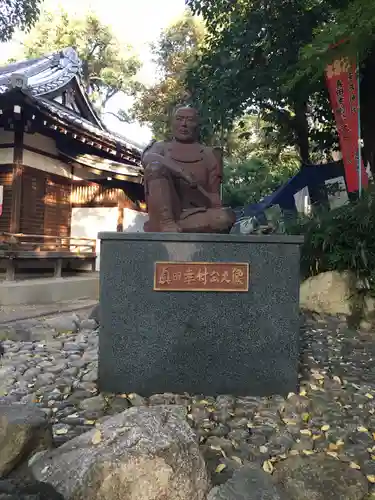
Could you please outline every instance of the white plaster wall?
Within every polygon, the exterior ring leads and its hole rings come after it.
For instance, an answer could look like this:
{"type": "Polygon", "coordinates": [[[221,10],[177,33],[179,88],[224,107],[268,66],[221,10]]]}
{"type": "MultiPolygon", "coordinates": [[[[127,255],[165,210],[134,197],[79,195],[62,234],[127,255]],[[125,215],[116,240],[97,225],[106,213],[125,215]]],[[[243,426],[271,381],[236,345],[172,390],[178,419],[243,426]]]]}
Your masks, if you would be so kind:
{"type": "MultiPolygon", "coordinates": [[[[71,178],[72,167],[68,164],[58,159],[48,157],[41,154],[32,152],[24,149],[23,158],[23,163],[28,166],[57,175],[69,178],[71,178]]],[[[58,156],[58,152],[54,140],[41,134],[30,134],[24,133],[24,142],[25,146],[29,146],[54,155],[58,156]]]]}
{"type": "MultiPolygon", "coordinates": [[[[82,207],[82,208],[72,208],[71,235],[73,237],[96,238],[96,251],[97,253],[96,268],[98,271],[100,267],[100,241],[97,237],[99,232],[110,231],[116,231],[117,227],[118,207],[82,207]]],[[[124,232],[143,232],[143,224],[148,218],[147,214],[143,214],[129,209],[124,209],[124,232]]]]}
{"type": "Polygon", "coordinates": [[[71,166],[62,162],[62,161],[44,156],[41,154],[28,151],[24,149],[23,156],[23,164],[33,168],[47,172],[64,177],[68,178],[72,178],[71,170],[71,166]]]}
{"type": "Polygon", "coordinates": [[[51,138],[38,133],[32,134],[24,133],[24,144],[41,150],[51,154],[58,155],[58,151],[54,139],[51,138]]]}
{"type": "Polygon", "coordinates": [[[126,208],[125,207],[124,211],[123,232],[144,232],[143,227],[144,223],[148,220],[148,214],[143,213],[139,212],[126,208]]]}
{"type": "Polygon", "coordinates": [[[6,164],[13,163],[13,148],[8,148],[4,149],[0,149],[0,164],[6,164]]]}
{"type": "Polygon", "coordinates": [[[100,241],[97,237],[98,233],[104,231],[116,231],[118,211],[118,207],[100,207],[96,208],[92,207],[84,207],[80,208],[72,208],[71,231],[71,237],[83,237],[96,239],[96,250],[97,254],[96,265],[96,269],[99,270],[100,266],[100,241]]]}

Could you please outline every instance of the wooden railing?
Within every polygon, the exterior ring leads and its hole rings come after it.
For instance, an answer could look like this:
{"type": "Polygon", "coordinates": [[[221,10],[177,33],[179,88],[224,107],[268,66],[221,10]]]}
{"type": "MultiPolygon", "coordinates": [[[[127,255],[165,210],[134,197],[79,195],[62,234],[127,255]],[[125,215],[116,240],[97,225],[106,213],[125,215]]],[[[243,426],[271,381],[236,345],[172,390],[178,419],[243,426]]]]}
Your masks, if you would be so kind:
{"type": "Polygon", "coordinates": [[[94,253],[96,252],[96,240],[88,238],[68,237],[16,233],[0,232],[0,249],[10,251],[21,251],[46,252],[50,251],[59,252],[68,252],[77,254],[94,253]]]}

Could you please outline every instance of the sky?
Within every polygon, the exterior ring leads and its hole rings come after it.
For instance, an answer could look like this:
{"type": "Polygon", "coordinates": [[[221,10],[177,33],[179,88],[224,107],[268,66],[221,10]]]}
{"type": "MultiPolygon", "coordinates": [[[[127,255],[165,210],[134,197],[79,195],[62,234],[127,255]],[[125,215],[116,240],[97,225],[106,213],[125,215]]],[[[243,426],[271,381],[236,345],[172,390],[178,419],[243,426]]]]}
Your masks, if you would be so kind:
{"type": "MultiPolygon", "coordinates": [[[[185,7],[184,0],[44,0],[44,8],[48,10],[58,10],[62,8],[74,15],[82,15],[89,10],[96,13],[102,22],[110,26],[117,37],[120,41],[133,46],[143,65],[139,75],[140,80],[146,84],[151,84],[155,77],[155,68],[152,62],[149,45],[158,38],[160,32],[183,13],[185,7]]],[[[105,125],[112,130],[138,143],[145,144],[151,140],[150,130],[146,127],[142,127],[138,124],[123,124],[113,116],[106,114],[104,118],[105,125]]],[[[15,55],[23,36],[16,35],[13,42],[1,46],[2,60],[15,55]]],[[[121,96],[116,96],[108,104],[106,111],[115,112],[120,108],[128,108],[131,104],[131,99],[121,96]]]]}

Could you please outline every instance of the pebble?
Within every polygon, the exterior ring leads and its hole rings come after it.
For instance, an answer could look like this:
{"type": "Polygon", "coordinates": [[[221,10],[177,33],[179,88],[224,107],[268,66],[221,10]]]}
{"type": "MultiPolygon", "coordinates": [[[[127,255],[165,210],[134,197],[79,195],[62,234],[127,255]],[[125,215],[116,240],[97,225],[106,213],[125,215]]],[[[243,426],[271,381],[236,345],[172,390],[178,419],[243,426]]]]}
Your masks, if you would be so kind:
{"type": "Polygon", "coordinates": [[[59,445],[89,429],[102,419],[133,406],[167,404],[181,404],[187,407],[189,422],[197,435],[214,484],[221,484],[225,475],[215,472],[219,464],[232,474],[238,466],[251,460],[263,464],[267,462],[274,463],[290,455],[315,453],[322,450],[344,462],[354,464],[373,480],[375,476],[375,334],[351,331],[342,320],[329,318],[305,318],[301,331],[300,394],[290,394],[287,398],[276,396],[268,398],[201,395],[156,394],[147,399],[138,394],[118,395],[101,395],[96,384],[98,377],[98,334],[96,322],[92,320],[82,321],[80,326],[76,316],[49,321],[50,331],[46,333],[46,324],[34,326],[33,341],[3,340],[5,353],[0,362],[0,395],[13,401],[32,402],[41,407],[51,419],[55,444],[59,445]]]}

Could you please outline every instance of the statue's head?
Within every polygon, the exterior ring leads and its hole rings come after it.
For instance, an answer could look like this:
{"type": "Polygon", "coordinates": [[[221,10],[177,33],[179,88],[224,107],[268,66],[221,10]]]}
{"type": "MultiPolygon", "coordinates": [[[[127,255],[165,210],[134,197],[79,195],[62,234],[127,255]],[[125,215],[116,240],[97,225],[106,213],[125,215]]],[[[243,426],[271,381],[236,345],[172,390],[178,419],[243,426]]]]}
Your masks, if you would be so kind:
{"type": "Polygon", "coordinates": [[[172,120],[172,131],[174,137],[177,141],[187,143],[196,141],[198,135],[199,119],[198,111],[194,108],[185,106],[187,107],[180,107],[175,110],[172,120]]]}

